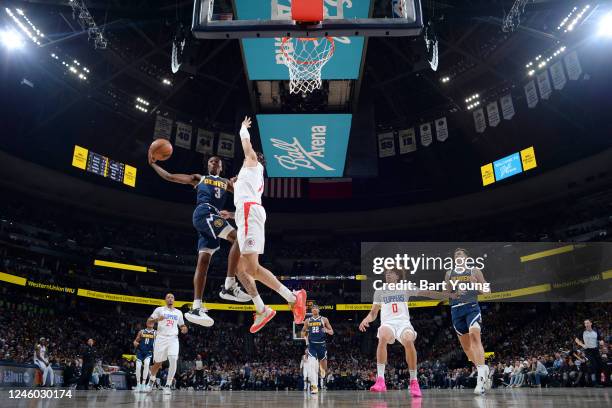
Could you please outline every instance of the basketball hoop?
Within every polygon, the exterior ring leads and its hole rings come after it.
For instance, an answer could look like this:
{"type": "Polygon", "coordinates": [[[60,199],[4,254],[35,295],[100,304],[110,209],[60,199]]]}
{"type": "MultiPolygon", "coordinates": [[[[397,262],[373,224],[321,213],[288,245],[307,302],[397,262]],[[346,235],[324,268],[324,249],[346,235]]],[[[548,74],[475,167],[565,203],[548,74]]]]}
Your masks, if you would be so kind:
{"type": "Polygon", "coordinates": [[[290,93],[294,94],[301,93],[309,93],[316,89],[320,89],[322,85],[321,75],[323,66],[330,60],[334,53],[335,49],[334,39],[332,37],[312,38],[302,38],[284,37],[282,40],[281,49],[284,57],[283,62],[289,68],[290,84],[290,93]]]}

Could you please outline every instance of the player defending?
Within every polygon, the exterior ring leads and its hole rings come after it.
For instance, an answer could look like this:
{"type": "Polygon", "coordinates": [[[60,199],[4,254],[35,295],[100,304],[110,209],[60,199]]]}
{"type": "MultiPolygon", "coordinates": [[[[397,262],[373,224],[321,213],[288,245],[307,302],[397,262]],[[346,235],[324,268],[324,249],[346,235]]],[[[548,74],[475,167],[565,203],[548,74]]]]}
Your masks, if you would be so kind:
{"type": "Polygon", "coordinates": [[[153,350],[156,332],[153,328],[154,326],[154,322],[148,319],[146,323],[146,328],[139,331],[133,343],[136,349],[136,375],[137,385],[135,389],[136,392],[145,392],[148,376],[149,378],[149,368],[151,359],[153,354],[153,350]]]}
{"type": "Polygon", "coordinates": [[[252,121],[249,117],[245,117],[240,132],[240,136],[245,158],[241,169],[234,185],[234,202],[236,209],[235,214],[224,212],[224,217],[234,217],[238,228],[237,239],[241,255],[238,273],[238,278],[252,299],[256,309],[253,324],[250,329],[250,333],[256,333],[275,316],[276,312],[264,304],[257,290],[255,280],[258,280],[281,295],[289,304],[293,313],[295,324],[303,324],[306,310],[306,292],[303,290],[292,292],[285,286],[268,270],[259,264],[259,255],[264,253],[266,211],[261,203],[261,198],[264,188],[264,156],[260,153],[256,153],[251,144],[249,130],[252,121]]]}
{"type": "Polygon", "coordinates": [[[164,179],[175,183],[192,185],[197,191],[197,205],[194,211],[192,221],[198,235],[198,256],[194,279],[194,300],[192,309],[185,316],[187,321],[207,327],[214,325],[214,320],[208,316],[202,300],[209,266],[213,255],[220,247],[219,239],[225,239],[232,243],[228,259],[228,269],[224,287],[220,293],[220,298],[240,302],[247,302],[252,299],[239,288],[235,278],[237,265],[240,257],[239,249],[236,243],[236,233],[232,226],[221,216],[219,210],[224,206],[228,192],[233,191],[233,184],[231,180],[219,177],[223,168],[221,159],[216,156],[211,157],[207,164],[208,175],[192,174],[171,174],[155,163],[155,159],[149,153],[149,162],[153,169],[164,179]]]}
{"type": "Polygon", "coordinates": [[[33,359],[34,364],[41,370],[43,376],[41,386],[45,386],[48,377],[49,379],[49,384],[52,388],[54,385],[54,373],[50,363],[46,357],[48,341],[43,337],[41,337],[38,344],[35,345],[35,349],[33,359]]]}
{"type": "MultiPolygon", "coordinates": [[[[414,342],[418,335],[411,324],[408,306],[409,296],[418,296],[436,299],[445,299],[449,296],[447,292],[424,291],[377,290],[374,294],[374,299],[372,307],[369,313],[359,325],[359,330],[365,332],[369,326],[377,317],[379,311],[381,311],[381,323],[377,335],[378,339],[377,356],[377,378],[375,383],[369,390],[373,392],[387,392],[384,376],[387,359],[387,345],[392,344],[397,340],[403,345],[410,376],[410,393],[412,397],[422,397],[417,377],[417,354],[414,342]]],[[[400,272],[394,269],[385,271],[385,279],[387,283],[397,283],[400,278],[400,272]]]]}
{"type": "Polygon", "coordinates": [[[306,340],[308,347],[308,354],[307,371],[310,381],[310,391],[315,395],[318,391],[318,372],[320,369],[320,375],[324,382],[327,368],[326,334],[333,336],[334,332],[327,318],[320,315],[318,305],[312,305],[311,310],[313,315],[304,321],[304,325],[302,329],[302,335],[306,340]],[[317,359],[319,363],[317,368],[317,359]]]}
{"type": "MultiPolygon", "coordinates": [[[[456,296],[449,301],[453,326],[458,336],[461,345],[468,359],[477,366],[477,384],[474,390],[474,394],[483,394],[485,390],[490,388],[489,369],[485,362],[485,354],[481,339],[481,325],[482,321],[481,312],[478,302],[479,291],[456,291],[456,296]]],[[[482,271],[477,268],[469,268],[465,267],[468,253],[465,249],[457,248],[454,252],[454,268],[446,273],[445,279],[447,287],[451,288],[450,281],[486,283],[482,271]]]]}
{"type": "Polygon", "coordinates": [[[168,293],[165,298],[166,306],[156,308],[146,323],[157,323],[157,333],[154,344],[153,353],[154,364],[151,370],[147,392],[150,392],[156,381],[156,375],[163,362],[169,360],[169,366],[166,384],[164,388],[164,394],[168,395],[171,394],[171,387],[176,371],[179,352],[179,344],[178,333],[179,327],[182,334],[186,334],[188,329],[183,320],[183,313],[178,309],[174,308],[174,294],[168,293]]]}

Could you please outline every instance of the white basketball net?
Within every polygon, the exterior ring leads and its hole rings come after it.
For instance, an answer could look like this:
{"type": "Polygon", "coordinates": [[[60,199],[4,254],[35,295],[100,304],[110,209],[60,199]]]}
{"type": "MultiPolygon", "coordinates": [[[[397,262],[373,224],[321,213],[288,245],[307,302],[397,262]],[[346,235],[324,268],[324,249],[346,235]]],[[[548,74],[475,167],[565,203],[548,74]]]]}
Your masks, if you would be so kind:
{"type": "Polygon", "coordinates": [[[332,37],[315,38],[302,38],[284,37],[282,42],[281,49],[284,56],[283,61],[289,70],[290,82],[290,93],[294,94],[303,93],[309,93],[316,89],[320,89],[322,85],[321,75],[323,66],[330,60],[334,53],[335,49],[334,41],[332,37]]]}

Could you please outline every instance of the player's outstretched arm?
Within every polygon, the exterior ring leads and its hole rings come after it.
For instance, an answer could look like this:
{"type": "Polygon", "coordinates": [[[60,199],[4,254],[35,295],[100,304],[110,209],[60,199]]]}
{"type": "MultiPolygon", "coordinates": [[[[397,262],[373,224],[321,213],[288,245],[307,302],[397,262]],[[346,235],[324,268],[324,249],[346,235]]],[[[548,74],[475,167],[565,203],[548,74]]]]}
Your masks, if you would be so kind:
{"type": "MultiPolygon", "coordinates": [[[[487,283],[481,270],[477,268],[476,267],[471,277],[471,280],[476,283],[479,283],[483,285],[487,283]]],[[[483,290],[479,290],[480,294],[485,292],[483,290]]]]}
{"type": "Polygon", "coordinates": [[[363,319],[359,326],[359,330],[363,332],[364,332],[369,328],[369,324],[375,320],[376,319],[381,308],[381,305],[379,304],[374,303],[370,311],[367,316],[363,319]]]}
{"type": "Polygon", "coordinates": [[[329,319],[325,318],[324,317],[323,321],[325,332],[325,333],[329,335],[333,335],[334,333],[334,331],[330,323],[329,324],[329,319]]]}
{"type": "Polygon", "coordinates": [[[422,297],[426,297],[431,299],[444,300],[451,298],[455,298],[458,296],[455,294],[450,293],[450,291],[436,291],[420,290],[416,292],[416,296],[422,297]]]}
{"type": "Polygon", "coordinates": [[[164,180],[180,184],[185,184],[195,186],[200,182],[202,176],[198,174],[173,174],[168,172],[157,164],[155,162],[150,153],[148,160],[151,166],[159,176],[163,178],[164,180]]]}
{"type": "Polygon", "coordinates": [[[245,157],[245,163],[244,163],[246,167],[254,167],[258,164],[257,155],[252,146],[250,139],[250,134],[248,130],[251,126],[251,119],[247,115],[241,125],[240,134],[241,142],[245,157]]]}

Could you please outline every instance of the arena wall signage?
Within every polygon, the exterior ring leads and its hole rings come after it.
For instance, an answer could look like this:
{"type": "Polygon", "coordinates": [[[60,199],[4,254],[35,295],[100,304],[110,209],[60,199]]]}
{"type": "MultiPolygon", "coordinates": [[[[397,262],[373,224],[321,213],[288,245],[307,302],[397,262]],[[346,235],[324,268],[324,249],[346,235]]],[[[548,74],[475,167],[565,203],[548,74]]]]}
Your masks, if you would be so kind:
{"type": "MultiPolygon", "coordinates": [[[[282,61],[284,56],[281,50],[281,38],[247,38],[241,40],[248,73],[250,80],[289,80],[289,71],[282,61]]],[[[322,78],[330,80],[339,79],[357,79],[359,75],[364,45],[364,37],[334,37],[335,51],[334,55],[322,70],[322,78]]],[[[277,20],[290,19],[290,0],[235,0],[237,15],[237,20],[277,20]]],[[[368,18],[371,0],[353,0],[352,2],[340,1],[326,1],[324,5],[326,18],[347,18],[368,18]]]]}
{"type": "Polygon", "coordinates": [[[290,114],[288,115],[258,115],[257,119],[263,148],[266,159],[266,169],[269,177],[339,177],[343,175],[351,126],[352,114],[290,114]]]}

